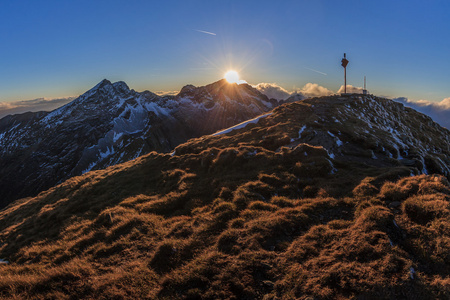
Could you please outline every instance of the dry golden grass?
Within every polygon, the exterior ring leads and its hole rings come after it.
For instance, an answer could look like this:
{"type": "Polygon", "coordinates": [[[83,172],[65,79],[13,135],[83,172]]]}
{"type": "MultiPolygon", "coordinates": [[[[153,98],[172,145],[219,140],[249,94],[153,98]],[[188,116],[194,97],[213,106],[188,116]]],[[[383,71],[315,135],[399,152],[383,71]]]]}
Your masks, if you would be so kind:
{"type": "MultiPolygon", "coordinates": [[[[176,148],[176,156],[151,153],[134,161],[71,179],[35,197],[15,202],[0,212],[0,257],[11,262],[0,266],[0,296],[4,298],[49,299],[358,299],[450,299],[450,185],[446,178],[437,175],[408,177],[412,170],[406,167],[370,167],[349,162],[331,161],[324,148],[300,144],[293,148],[279,147],[298,134],[299,126],[294,127],[275,116],[262,119],[265,128],[252,127],[252,139],[241,132],[235,132],[229,136],[195,139],[176,148]]],[[[308,104],[294,104],[284,107],[291,118],[298,121],[314,117],[307,113],[296,115],[295,106],[308,104]]]]}
{"type": "Polygon", "coordinates": [[[11,264],[1,266],[0,293],[4,298],[126,298],[201,299],[236,298],[297,299],[309,296],[319,299],[348,299],[352,298],[391,299],[405,297],[409,299],[444,299],[450,295],[450,210],[449,206],[450,188],[448,181],[440,176],[414,176],[379,185],[377,176],[367,177],[348,186],[345,198],[333,196],[332,186],[344,179],[330,175],[308,175],[298,172],[291,161],[298,149],[276,153],[257,147],[256,164],[244,156],[250,149],[237,147],[216,153],[209,168],[200,164],[206,153],[190,154],[187,159],[154,153],[135,162],[75,178],[37,197],[11,205],[1,213],[1,257],[10,260],[11,264]],[[304,197],[308,190],[315,189],[314,197],[304,197]],[[389,204],[400,201],[396,208],[389,204]],[[410,268],[415,270],[412,280],[410,268]],[[219,159],[227,162],[219,165],[219,159]]]}

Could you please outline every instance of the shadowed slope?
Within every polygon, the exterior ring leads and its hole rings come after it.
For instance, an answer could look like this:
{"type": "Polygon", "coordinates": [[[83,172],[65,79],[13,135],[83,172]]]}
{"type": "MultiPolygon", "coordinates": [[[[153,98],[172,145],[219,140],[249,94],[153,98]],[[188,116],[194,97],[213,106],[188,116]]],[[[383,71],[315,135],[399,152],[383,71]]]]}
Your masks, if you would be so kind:
{"type": "Polygon", "coordinates": [[[35,195],[71,177],[79,175],[91,170],[101,169],[120,163],[125,162],[152,151],[167,152],[190,138],[202,136],[236,124],[270,110],[278,104],[248,85],[228,84],[224,79],[203,87],[185,86],[178,95],[160,97],[148,91],[140,93],[130,89],[124,82],[112,83],[104,79],[96,86],[68,104],[51,112],[28,113],[20,115],[8,116],[0,120],[0,207],[4,207],[14,199],[35,195]]]}

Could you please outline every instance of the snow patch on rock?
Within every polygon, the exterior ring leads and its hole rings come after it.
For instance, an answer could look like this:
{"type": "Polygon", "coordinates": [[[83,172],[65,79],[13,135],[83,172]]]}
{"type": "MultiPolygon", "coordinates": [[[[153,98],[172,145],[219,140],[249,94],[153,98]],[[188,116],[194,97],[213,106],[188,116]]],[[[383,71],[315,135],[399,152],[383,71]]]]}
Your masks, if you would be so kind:
{"type": "Polygon", "coordinates": [[[218,132],[217,132],[211,135],[216,136],[229,133],[233,131],[234,130],[240,129],[245,127],[249,124],[255,124],[259,122],[259,120],[268,116],[272,115],[272,113],[268,113],[263,115],[262,115],[250,120],[246,121],[234,126],[218,132]]]}

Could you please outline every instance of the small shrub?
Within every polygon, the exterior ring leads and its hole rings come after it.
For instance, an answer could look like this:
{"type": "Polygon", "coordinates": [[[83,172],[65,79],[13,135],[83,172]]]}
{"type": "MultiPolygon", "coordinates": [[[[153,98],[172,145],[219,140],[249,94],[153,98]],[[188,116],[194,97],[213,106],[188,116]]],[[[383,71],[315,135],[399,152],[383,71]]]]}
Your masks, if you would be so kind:
{"type": "Polygon", "coordinates": [[[407,199],[402,205],[402,209],[407,216],[413,221],[419,224],[424,225],[430,222],[439,217],[450,216],[449,202],[445,200],[441,197],[433,195],[425,195],[421,196],[414,196],[407,199]]]}
{"type": "Polygon", "coordinates": [[[253,210],[259,210],[274,211],[278,209],[279,208],[275,205],[260,201],[253,201],[248,207],[248,209],[253,210]]]}
{"type": "Polygon", "coordinates": [[[362,181],[360,184],[353,189],[352,194],[356,197],[360,198],[364,197],[368,197],[375,196],[377,193],[378,195],[378,189],[372,184],[366,181],[362,181]]]}
{"type": "Polygon", "coordinates": [[[443,263],[448,262],[446,263],[450,262],[450,236],[442,236],[437,238],[436,243],[434,254],[436,257],[440,258],[443,263]]]}
{"type": "Polygon", "coordinates": [[[444,193],[442,194],[450,195],[450,185],[447,179],[444,177],[440,175],[432,175],[434,176],[426,177],[427,180],[423,180],[420,184],[419,186],[418,193],[423,194],[444,193]]]}
{"type": "Polygon", "coordinates": [[[274,195],[271,199],[270,203],[276,205],[281,208],[292,207],[294,206],[294,202],[291,200],[285,197],[275,196],[274,195]]]}
{"type": "Polygon", "coordinates": [[[304,197],[309,198],[314,198],[317,194],[319,190],[320,189],[316,186],[307,185],[303,190],[303,193],[304,197]]]}
{"type": "Polygon", "coordinates": [[[227,187],[222,187],[219,193],[218,197],[224,199],[224,200],[228,200],[232,199],[233,195],[233,192],[227,187]]]}
{"type": "Polygon", "coordinates": [[[210,229],[217,230],[222,229],[226,227],[228,221],[231,220],[237,216],[238,212],[237,212],[235,204],[228,202],[222,202],[214,208],[213,212],[214,216],[214,218],[211,224],[210,225],[210,229]]]}
{"type": "Polygon", "coordinates": [[[329,193],[328,192],[325,188],[319,188],[319,189],[316,196],[318,197],[316,198],[325,198],[330,197],[329,193]]]}
{"type": "Polygon", "coordinates": [[[376,206],[371,206],[361,211],[359,216],[356,221],[355,226],[356,226],[364,230],[372,230],[375,228],[384,231],[386,231],[387,228],[392,227],[394,217],[392,213],[386,208],[382,206],[374,205],[376,206]]]}
{"type": "Polygon", "coordinates": [[[156,270],[160,272],[168,271],[176,266],[179,261],[178,253],[179,249],[177,249],[177,244],[172,241],[165,241],[159,245],[150,263],[151,266],[156,270]]]}
{"type": "Polygon", "coordinates": [[[196,250],[199,246],[198,241],[188,240],[182,240],[166,239],[159,244],[149,264],[153,269],[159,273],[165,273],[181,265],[186,263],[193,258],[196,250]]]}
{"type": "Polygon", "coordinates": [[[353,222],[352,221],[344,220],[333,220],[329,222],[327,224],[331,229],[338,230],[347,228],[351,226],[353,222]]]}
{"type": "Polygon", "coordinates": [[[229,202],[223,202],[223,201],[221,202],[215,206],[213,212],[214,214],[218,214],[230,211],[234,211],[236,208],[234,204],[229,202]]]}
{"type": "Polygon", "coordinates": [[[399,185],[391,182],[386,182],[382,187],[380,191],[380,197],[385,200],[393,202],[394,201],[402,201],[406,199],[408,195],[407,195],[406,191],[402,189],[399,185]]]}
{"type": "Polygon", "coordinates": [[[332,163],[325,157],[315,157],[314,159],[310,159],[299,162],[296,163],[293,168],[293,172],[296,176],[305,178],[312,177],[319,177],[328,175],[332,171],[333,167],[332,163]]]}
{"type": "Polygon", "coordinates": [[[177,238],[181,239],[191,237],[194,231],[192,226],[191,225],[191,218],[189,217],[183,216],[179,216],[172,221],[172,226],[169,233],[168,232],[167,237],[177,238]]]}
{"type": "Polygon", "coordinates": [[[359,217],[365,209],[369,208],[369,207],[378,205],[379,206],[383,206],[383,203],[375,198],[371,198],[371,199],[358,202],[356,206],[355,213],[355,217],[359,217]]]}
{"type": "Polygon", "coordinates": [[[186,213],[185,208],[188,199],[186,197],[188,191],[179,192],[173,191],[175,192],[171,192],[158,200],[151,202],[141,206],[144,212],[152,213],[165,216],[172,215],[178,211],[181,211],[186,213]]]}
{"type": "Polygon", "coordinates": [[[241,218],[237,218],[233,220],[230,225],[231,228],[243,228],[245,224],[245,219],[241,218]]]}
{"type": "MultiPolygon", "coordinates": [[[[411,172],[410,168],[406,167],[394,167],[389,169],[385,172],[378,176],[374,179],[373,184],[377,186],[378,184],[381,185],[387,181],[394,182],[404,177],[409,177],[411,173],[411,172]]],[[[395,163],[398,160],[394,160],[395,163]]]]}
{"type": "Polygon", "coordinates": [[[233,203],[236,205],[237,209],[242,210],[246,208],[250,202],[260,200],[266,200],[266,197],[270,197],[270,192],[264,196],[257,192],[265,192],[264,190],[267,185],[264,184],[259,181],[254,182],[249,182],[243,185],[238,187],[233,194],[233,203]]]}
{"type": "Polygon", "coordinates": [[[236,157],[239,152],[237,148],[227,148],[220,150],[213,162],[212,162],[215,167],[222,167],[231,166],[235,164],[236,157]]]}
{"type": "Polygon", "coordinates": [[[239,253],[240,249],[239,244],[238,246],[239,232],[240,231],[232,229],[224,232],[220,235],[217,241],[217,249],[222,252],[228,254],[235,254],[239,253]]]}

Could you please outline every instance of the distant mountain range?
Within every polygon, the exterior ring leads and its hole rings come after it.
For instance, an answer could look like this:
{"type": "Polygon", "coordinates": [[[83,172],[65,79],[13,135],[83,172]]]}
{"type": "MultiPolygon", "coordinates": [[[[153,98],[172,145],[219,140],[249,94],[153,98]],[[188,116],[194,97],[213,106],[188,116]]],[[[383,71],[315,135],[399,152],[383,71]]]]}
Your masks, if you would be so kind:
{"type": "Polygon", "coordinates": [[[224,80],[202,87],[187,85],[175,96],[158,96],[150,91],[138,92],[132,90],[123,82],[112,83],[107,80],[103,80],[93,88],[69,103],[51,112],[40,112],[6,116],[0,120],[0,206],[4,206],[12,200],[28,196],[32,196],[73,176],[80,175],[90,170],[100,169],[135,158],[152,151],[166,152],[191,138],[213,133],[218,130],[234,125],[268,111],[278,105],[277,100],[271,100],[248,84],[230,84],[224,80]]]}
{"type": "MultiPolygon", "coordinates": [[[[104,79],[93,88],[69,103],[51,112],[40,112],[9,115],[0,120],[0,207],[15,199],[35,195],[71,177],[127,161],[152,151],[167,152],[191,138],[207,135],[267,112],[281,104],[303,100],[305,98],[295,95],[281,102],[269,98],[248,84],[230,84],[223,80],[201,87],[187,85],[175,96],[159,96],[149,91],[139,92],[132,90],[123,82],[112,83],[104,79]]],[[[321,107],[328,107],[313,121],[309,122],[311,115],[304,115],[305,126],[299,134],[302,138],[302,142],[325,147],[331,155],[350,160],[364,161],[369,164],[388,165],[392,162],[416,166],[420,173],[437,172],[446,176],[450,173],[445,154],[448,149],[448,136],[440,137],[446,131],[427,117],[392,101],[380,98],[360,97],[350,104],[342,106],[330,106],[321,102],[311,106],[311,113],[321,107]],[[362,150],[360,145],[354,141],[363,141],[371,147],[362,150]],[[340,124],[345,124],[343,131],[336,131],[340,124]]],[[[331,96],[320,101],[339,103],[345,101],[337,96],[331,96]]]]}

